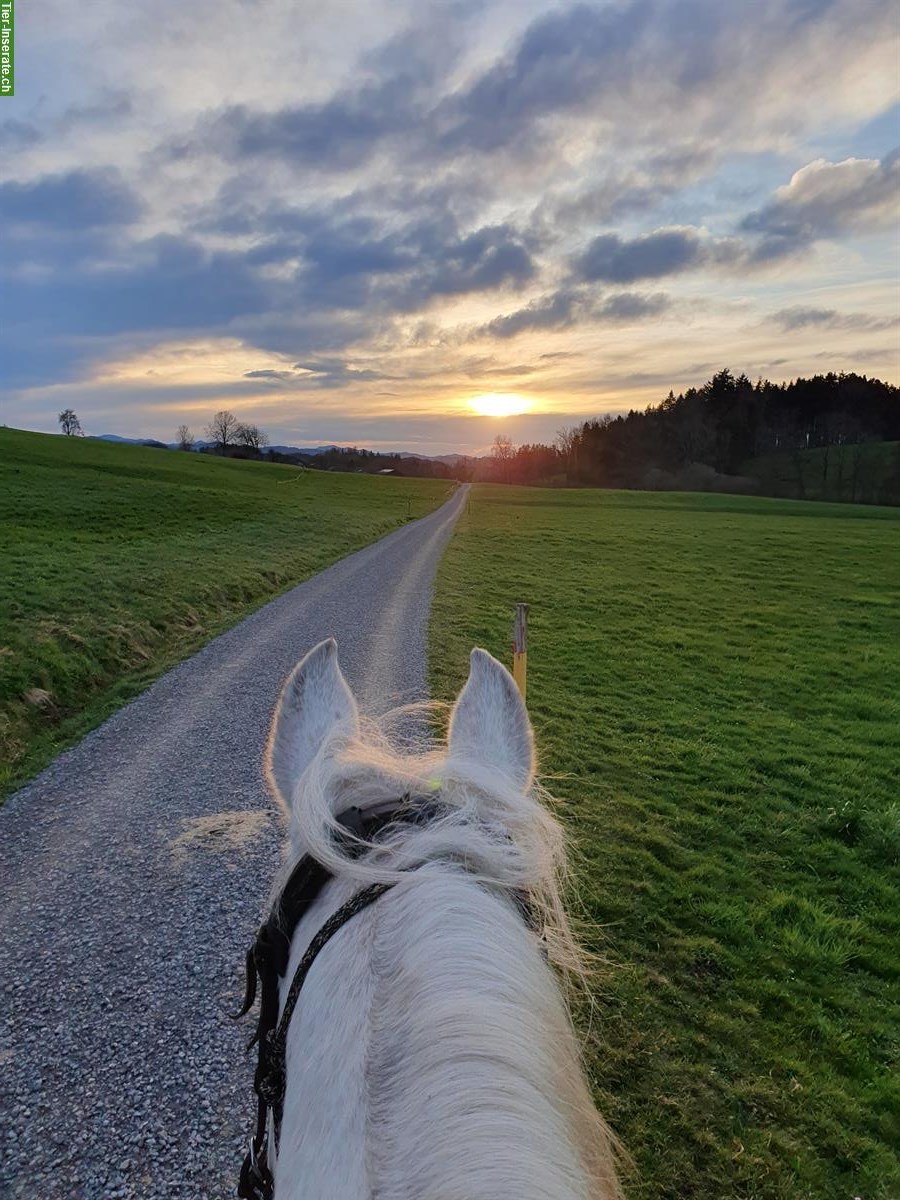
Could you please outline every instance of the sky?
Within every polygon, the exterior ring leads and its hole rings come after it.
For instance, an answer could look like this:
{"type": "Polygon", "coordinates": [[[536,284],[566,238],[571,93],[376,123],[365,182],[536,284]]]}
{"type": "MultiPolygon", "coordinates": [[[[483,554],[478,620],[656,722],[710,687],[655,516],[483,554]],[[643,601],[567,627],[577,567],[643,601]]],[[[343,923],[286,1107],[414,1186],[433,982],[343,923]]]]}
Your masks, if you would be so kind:
{"type": "Polygon", "coordinates": [[[557,430],[601,413],[643,408],[722,369],[775,379],[850,369],[900,384],[900,18],[893,0],[655,0],[555,5],[526,0],[315,0],[183,0],[43,2],[17,11],[15,97],[0,99],[2,265],[0,423],[54,432],[60,410],[74,407],[87,433],[172,439],[183,422],[198,436],[218,408],[262,427],[274,443],[305,446],[335,442],[425,453],[483,453],[499,431],[519,442],[552,440],[557,430]]]}

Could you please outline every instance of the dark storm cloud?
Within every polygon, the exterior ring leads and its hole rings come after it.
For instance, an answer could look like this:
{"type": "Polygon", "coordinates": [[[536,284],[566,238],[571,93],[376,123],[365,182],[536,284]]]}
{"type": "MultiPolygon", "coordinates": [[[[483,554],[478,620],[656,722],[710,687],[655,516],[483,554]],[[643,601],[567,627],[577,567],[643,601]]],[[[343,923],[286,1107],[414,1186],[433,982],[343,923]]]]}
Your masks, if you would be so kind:
{"type": "Polygon", "coordinates": [[[70,231],[129,224],[139,217],[141,207],[137,197],[124,183],[116,170],[110,168],[103,170],[83,170],[40,177],[27,183],[9,182],[0,185],[0,219],[7,226],[39,226],[61,231],[70,231]]]}

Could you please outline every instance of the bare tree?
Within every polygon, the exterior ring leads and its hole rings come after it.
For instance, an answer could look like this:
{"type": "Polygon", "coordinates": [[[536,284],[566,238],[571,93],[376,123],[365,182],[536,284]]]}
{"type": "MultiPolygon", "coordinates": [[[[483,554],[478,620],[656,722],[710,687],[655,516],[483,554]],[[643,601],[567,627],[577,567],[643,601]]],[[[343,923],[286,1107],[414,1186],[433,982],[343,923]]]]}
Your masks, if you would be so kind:
{"type": "Polygon", "coordinates": [[[176,438],[180,449],[184,451],[190,451],[193,449],[195,440],[192,432],[186,424],[183,424],[178,427],[176,438]]]}
{"type": "Polygon", "coordinates": [[[223,452],[231,445],[235,444],[238,439],[238,432],[240,425],[235,415],[226,409],[217,412],[205,430],[206,437],[213,442],[219,451],[223,452]]]}
{"type": "Polygon", "coordinates": [[[67,436],[84,436],[83,431],[76,413],[71,409],[67,409],[59,414],[58,421],[63,433],[67,436]]]}
{"type": "Polygon", "coordinates": [[[256,424],[241,424],[237,426],[236,437],[237,443],[258,452],[269,443],[269,438],[256,424]]]}
{"type": "Polygon", "coordinates": [[[497,464],[499,477],[506,482],[510,481],[512,463],[516,452],[513,442],[507,435],[497,434],[492,445],[492,457],[497,464]]]}
{"type": "Polygon", "coordinates": [[[566,471],[575,473],[577,465],[577,454],[581,430],[576,426],[559,428],[556,435],[555,446],[564,460],[566,471]]]}

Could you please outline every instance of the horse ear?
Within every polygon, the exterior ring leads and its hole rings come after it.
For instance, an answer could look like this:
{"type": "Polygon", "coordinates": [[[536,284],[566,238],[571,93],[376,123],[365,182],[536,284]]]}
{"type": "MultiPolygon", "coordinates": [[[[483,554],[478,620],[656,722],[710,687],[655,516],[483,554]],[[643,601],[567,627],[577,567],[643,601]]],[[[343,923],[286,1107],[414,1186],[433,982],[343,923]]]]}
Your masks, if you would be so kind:
{"type": "Polygon", "coordinates": [[[533,735],[527,711],[513,678],[503,665],[484,650],[475,648],[471,653],[469,677],[456,702],[451,717],[448,736],[450,758],[462,758],[498,770],[523,790],[532,783],[535,768],[533,735]]]}
{"type": "Polygon", "coordinates": [[[324,742],[335,733],[357,733],[359,726],[357,703],[339,667],[336,641],[332,638],[320,643],[298,663],[286,680],[276,707],[266,751],[266,773],[269,784],[278,800],[289,810],[298,781],[324,742]]]}

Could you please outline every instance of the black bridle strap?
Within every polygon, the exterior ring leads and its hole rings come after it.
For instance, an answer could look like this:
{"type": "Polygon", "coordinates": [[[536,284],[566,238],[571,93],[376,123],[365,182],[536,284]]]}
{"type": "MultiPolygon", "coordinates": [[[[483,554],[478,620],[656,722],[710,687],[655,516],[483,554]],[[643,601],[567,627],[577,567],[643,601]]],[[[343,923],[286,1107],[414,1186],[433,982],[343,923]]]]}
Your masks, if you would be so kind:
{"type": "MultiPolygon", "coordinates": [[[[238,1195],[249,1200],[271,1200],[275,1185],[269,1165],[269,1113],[276,1151],[279,1142],[285,1084],[285,1055],[288,1029],[303,983],[316,956],[343,924],[385,892],[393,883],[379,883],[360,891],[334,913],[313,938],[295,972],[279,1023],[280,981],[287,973],[292,939],[298,925],[332,876],[328,868],[310,856],[304,856],[295,866],[247,955],[247,980],[243,1005],[238,1017],[245,1015],[254,1005],[259,980],[260,1002],[258,1023],[247,1049],[258,1043],[258,1060],[253,1084],[258,1097],[256,1130],[241,1170],[238,1195]]],[[[414,801],[407,795],[362,810],[354,806],[338,814],[336,840],[351,859],[368,850],[372,839],[394,822],[417,823],[434,815],[434,800],[414,801]]]]}
{"type": "MultiPolygon", "coordinates": [[[[357,893],[334,913],[319,930],[305,951],[292,979],[280,1021],[278,1021],[278,986],[267,988],[264,983],[261,1005],[274,1005],[274,1017],[270,1009],[265,1013],[269,1025],[260,1039],[258,1064],[254,1084],[258,1098],[256,1131],[241,1171],[238,1195],[253,1200],[271,1200],[275,1184],[269,1165],[268,1140],[268,1116],[271,1111],[276,1153],[280,1137],[286,1078],[286,1046],[289,1027],[302,988],[313,962],[330,939],[353,917],[394,886],[394,882],[373,884],[357,893]]],[[[260,1029],[265,1029],[261,1010],[260,1029]]]]}
{"type": "MultiPolygon", "coordinates": [[[[286,1046],[289,1027],[303,985],[316,956],[344,924],[391,888],[398,880],[373,884],[355,894],[329,918],[312,939],[301,958],[290,985],[280,1019],[280,981],[287,973],[292,938],[300,921],[332,876],[327,867],[306,855],[295,866],[247,956],[247,983],[241,1016],[247,1013],[255,1002],[258,976],[261,994],[257,1029],[247,1048],[258,1042],[258,1061],[253,1085],[258,1097],[256,1130],[241,1170],[238,1196],[247,1200],[273,1200],[274,1180],[269,1164],[269,1117],[271,1113],[274,1148],[277,1153],[282,1121],[286,1071],[286,1046]]],[[[419,824],[440,814],[440,803],[434,798],[412,800],[409,795],[362,810],[353,806],[336,816],[338,831],[335,839],[351,859],[370,849],[373,838],[394,822],[419,824]]],[[[526,895],[517,898],[523,916],[530,927],[538,931],[538,920],[526,895]]]]}
{"type": "Polygon", "coordinates": [[[283,1108],[286,1068],[286,1045],[290,1023],[302,988],[312,964],[325,945],[351,918],[371,904],[392,887],[395,882],[380,882],[363,889],[333,913],[319,930],[304,953],[293,976],[278,1026],[268,1033],[265,1051],[266,1073],[260,1084],[260,1094],[273,1113],[277,1152],[283,1108]]]}

